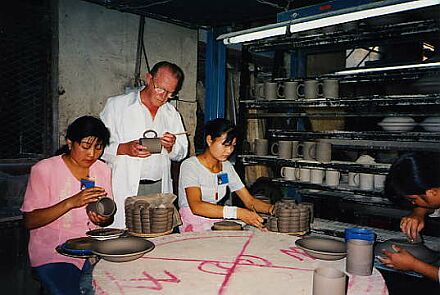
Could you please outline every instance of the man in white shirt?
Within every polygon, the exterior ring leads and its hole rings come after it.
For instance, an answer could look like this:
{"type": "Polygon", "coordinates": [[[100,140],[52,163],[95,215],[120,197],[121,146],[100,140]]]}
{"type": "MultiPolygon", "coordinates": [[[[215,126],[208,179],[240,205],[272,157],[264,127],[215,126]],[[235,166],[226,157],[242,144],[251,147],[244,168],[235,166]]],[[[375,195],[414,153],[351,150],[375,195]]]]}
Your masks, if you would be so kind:
{"type": "Polygon", "coordinates": [[[184,134],[178,135],[173,134],[185,133],[181,117],[175,107],[168,102],[172,97],[176,96],[183,83],[183,71],[175,64],[164,61],[156,64],[146,76],[146,85],[143,89],[126,94],[109,98],[100,116],[102,120],[110,131],[111,136],[109,145],[102,158],[112,167],[112,182],[114,198],[118,208],[112,226],[116,227],[125,228],[124,202],[126,197],[161,192],[165,193],[172,192],[171,165],[171,160],[178,161],[184,159],[188,151],[188,140],[184,134]],[[151,153],[145,146],[141,145],[139,140],[146,130],[154,130],[160,138],[162,149],[160,153],[151,153]]]}

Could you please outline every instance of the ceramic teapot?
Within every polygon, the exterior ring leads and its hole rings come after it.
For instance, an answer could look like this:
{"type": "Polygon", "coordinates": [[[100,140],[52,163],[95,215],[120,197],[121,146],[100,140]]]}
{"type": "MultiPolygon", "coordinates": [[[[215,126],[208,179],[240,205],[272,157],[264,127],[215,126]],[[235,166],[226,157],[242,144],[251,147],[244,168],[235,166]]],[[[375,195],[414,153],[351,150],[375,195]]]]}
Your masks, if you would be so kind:
{"type": "Polygon", "coordinates": [[[160,139],[157,135],[157,132],[151,129],[148,129],[150,130],[146,130],[143,134],[143,137],[139,139],[139,143],[143,146],[147,148],[152,154],[156,153],[160,153],[162,148],[160,141],[160,139]],[[153,137],[147,137],[147,133],[151,133],[155,136],[153,137]]]}

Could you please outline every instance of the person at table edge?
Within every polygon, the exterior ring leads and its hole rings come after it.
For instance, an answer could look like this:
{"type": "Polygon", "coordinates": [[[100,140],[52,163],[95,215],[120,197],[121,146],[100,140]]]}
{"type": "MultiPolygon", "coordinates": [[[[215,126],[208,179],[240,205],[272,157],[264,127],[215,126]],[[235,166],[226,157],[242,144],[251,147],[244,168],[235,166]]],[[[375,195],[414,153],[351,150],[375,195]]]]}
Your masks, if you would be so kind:
{"type": "Polygon", "coordinates": [[[225,119],[219,118],[207,122],[205,129],[206,148],[202,154],[188,158],[181,165],[179,181],[179,210],[183,223],[180,228],[181,232],[210,230],[213,223],[222,219],[239,219],[252,226],[263,229],[263,219],[256,212],[271,214],[273,210],[273,205],[264,202],[253,197],[243,184],[231,163],[227,160],[234,150],[237,140],[237,129],[231,122],[225,119]],[[222,205],[224,198],[227,198],[226,189],[227,187],[241,199],[246,208],[222,205]]]}
{"type": "Polygon", "coordinates": [[[71,239],[85,236],[87,231],[96,227],[95,225],[105,226],[112,222],[112,217],[105,217],[90,211],[86,211],[86,205],[104,196],[112,198],[111,181],[111,170],[106,164],[98,160],[109,140],[109,131],[99,119],[91,116],[84,116],[77,119],[68,126],[66,134],[67,145],[60,149],[61,155],[54,156],[40,161],[32,167],[22,207],[25,225],[30,231],[30,236],[28,248],[31,265],[44,289],[52,294],[83,294],[81,290],[88,290],[92,288],[91,281],[85,284],[81,284],[81,278],[88,275],[91,266],[85,259],[69,257],[57,253],[56,247],[71,239]],[[94,187],[82,189],[81,179],[94,179],[94,187]]]}
{"type": "MultiPolygon", "coordinates": [[[[402,156],[393,163],[387,176],[385,184],[385,194],[393,201],[406,204],[410,203],[414,208],[412,214],[401,219],[401,229],[410,239],[415,239],[424,226],[424,216],[440,208],[440,154],[436,153],[410,153],[402,156]]],[[[406,271],[415,271],[433,280],[440,282],[440,271],[438,266],[431,265],[416,258],[407,251],[397,246],[393,245],[394,252],[385,251],[383,256],[378,259],[387,266],[406,271]]]]}

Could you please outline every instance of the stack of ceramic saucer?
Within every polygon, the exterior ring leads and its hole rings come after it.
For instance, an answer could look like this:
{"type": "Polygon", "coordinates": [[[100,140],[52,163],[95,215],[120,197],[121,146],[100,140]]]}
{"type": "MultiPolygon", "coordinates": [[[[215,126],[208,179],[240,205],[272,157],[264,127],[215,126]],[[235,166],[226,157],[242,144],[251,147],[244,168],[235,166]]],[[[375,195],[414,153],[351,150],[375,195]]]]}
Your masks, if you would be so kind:
{"type": "Polygon", "coordinates": [[[293,200],[285,200],[276,203],[274,211],[275,215],[270,217],[269,217],[267,226],[270,231],[275,231],[284,233],[299,234],[308,232],[310,229],[311,218],[313,210],[313,204],[307,203],[296,205],[293,200]]]}
{"type": "Polygon", "coordinates": [[[146,235],[146,236],[150,235],[166,233],[171,231],[173,227],[174,207],[155,207],[146,200],[133,197],[128,197],[125,202],[125,210],[126,226],[130,234],[139,235],[139,236],[146,235]]]}
{"type": "Polygon", "coordinates": [[[151,219],[151,233],[160,233],[168,231],[172,229],[173,215],[173,208],[152,208],[150,209],[151,219]]]}

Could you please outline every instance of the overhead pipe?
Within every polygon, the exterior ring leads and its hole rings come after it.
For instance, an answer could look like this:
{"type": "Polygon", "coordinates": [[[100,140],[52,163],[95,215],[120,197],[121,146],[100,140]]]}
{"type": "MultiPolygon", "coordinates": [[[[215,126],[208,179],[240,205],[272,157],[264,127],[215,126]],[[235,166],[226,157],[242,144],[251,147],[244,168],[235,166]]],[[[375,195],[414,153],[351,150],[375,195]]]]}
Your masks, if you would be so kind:
{"type": "Polygon", "coordinates": [[[144,28],[145,22],[145,18],[144,16],[140,16],[139,23],[138,35],[137,46],[136,56],[135,73],[134,75],[135,79],[134,86],[137,87],[141,87],[142,85],[141,76],[140,78],[141,66],[142,55],[143,43],[144,28]]]}

